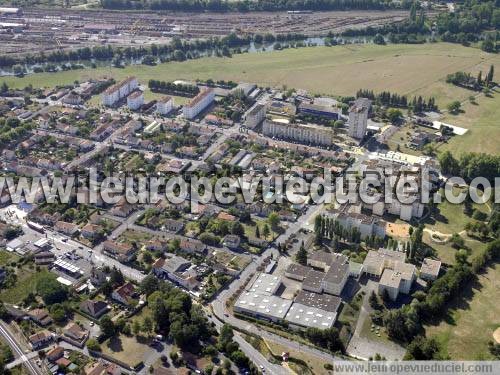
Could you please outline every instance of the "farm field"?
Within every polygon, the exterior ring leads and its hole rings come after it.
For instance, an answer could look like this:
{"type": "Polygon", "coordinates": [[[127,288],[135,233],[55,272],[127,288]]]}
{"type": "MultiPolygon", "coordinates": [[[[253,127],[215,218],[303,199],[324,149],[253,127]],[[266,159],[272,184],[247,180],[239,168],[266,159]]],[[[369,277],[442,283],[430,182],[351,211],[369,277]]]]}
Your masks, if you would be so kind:
{"type": "Polygon", "coordinates": [[[500,324],[500,306],[498,302],[498,291],[500,287],[500,265],[497,264],[482,275],[478,275],[478,281],[465,290],[464,295],[452,303],[449,317],[437,326],[426,326],[426,333],[428,337],[435,337],[442,346],[443,354],[449,354],[451,359],[470,360],[477,360],[494,359],[488,350],[487,343],[493,339],[493,333],[500,324]]]}
{"type": "Polygon", "coordinates": [[[152,78],[164,80],[207,78],[255,82],[265,86],[283,86],[303,88],[315,93],[323,93],[337,95],[353,95],[360,88],[372,89],[376,91],[388,90],[402,94],[436,96],[438,104],[445,105],[453,99],[465,100],[469,95],[468,91],[446,84],[444,80],[447,74],[461,70],[474,72],[481,68],[484,72],[492,63],[500,70],[500,56],[488,54],[474,48],[469,48],[454,44],[437,43],[421,45],[394,45],[380,46],[371,44],[328,47],[313,47],[270,52],[249,53],[221,59],[213,57],[181,62],[174,62],[152,66],[136,65],[118,69],[110,67],[53,73],[40,73],[27,76],[23,78],[9,77],[2,78],[12,87],[24,87],[31,83],[34,87],[49,87],[97,76],[112,76],[118,79],[135,74],[141,82],[145,83],[152,78]]]}

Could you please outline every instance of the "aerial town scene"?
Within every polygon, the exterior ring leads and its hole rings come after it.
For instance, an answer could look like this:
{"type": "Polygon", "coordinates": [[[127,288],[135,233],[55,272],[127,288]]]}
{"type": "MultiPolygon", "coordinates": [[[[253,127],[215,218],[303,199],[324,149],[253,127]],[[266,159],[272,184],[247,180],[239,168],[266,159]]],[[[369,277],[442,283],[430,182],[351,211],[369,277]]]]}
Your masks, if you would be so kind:
{"type": "Polygon", "coordinates": [[[0,374],[24,375],[215,374],[500,374],[500,185],[500,55],[500,0],[423,1],[407,0],[0,0],[0,374]]]}

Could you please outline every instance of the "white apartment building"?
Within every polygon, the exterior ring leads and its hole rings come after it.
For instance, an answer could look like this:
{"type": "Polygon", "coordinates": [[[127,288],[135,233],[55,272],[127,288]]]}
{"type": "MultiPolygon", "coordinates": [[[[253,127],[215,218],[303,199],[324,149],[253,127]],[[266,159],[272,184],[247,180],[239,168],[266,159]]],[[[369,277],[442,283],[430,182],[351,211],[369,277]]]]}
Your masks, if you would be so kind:
{"type": "Polygon", "coordinates": [[[158,100],[156,106],[156,110],[158,113],[162,115],[166,115],[173,109],[174,105],[174,101],[172,97],[170,96],[165,96],[159,99],[158,100]]]}
{"type": "Polygon", "coordinates": [[[262,104],[257,104],[252,108],[250,109],[246,115],[245,124],[245,126],[251,129],[253,129],[257,126],[265,119],[266,113],[266,106],[262,104]]]}
{"type": "Polygon", "coordinates": [[[202,91],[196,96],[187,104],[183,108],[183,113],[185,118],[190,119],[194,118],[211,104],[214,100],[215,94],[213,89],[208,89],[203,91],[202,91]]]}
{"type": "Polygon", "coordinates": [[[106,106],[112,106],[121,99],[128,95],[138,87],[138,82],[136,77],[129,77],[112,86],[105,90],[101,97],[102,104],[106,106]]]}
{"type": "Polygon", "coordinates": [[[377,251],[369,251],[363,263],[365,273],[374,276],[380,277],[378,292],[380,294],[386,291],[392,300],[396,300],[400,293],[409,294],[412,284],[416,277],[416,269],[414,265],[405,262],[406,254],[402,252],[385,249],[380,249],[377,251]]]}
{"type": "Polygon", "coordinates": [[[296,141],[301,143],[328,146],[332,145],[333,141],[333,134],[332,130],[325,127],[309,124],[287,123],[265,120],[263,127],[263,133],[265,136],[274,137],[281,139],[296,141]]]}
{"type": "Polygon", "coordinates": [[[349,110],[349,118],[348,125],[349,123],[348,135],[356,139],[362,139],[365,135],[367,127],[367,123],[369,111],[371,106],[371,100],[364,98],[357,98],[349,110]]]}
{"type": "Polygon", "coordinates": [[[393,269],[385,269],[379,282],[378,291],[381,295],[385,290],[393,301],[397,299],[399,293],[409,294],[411,289],[412,284],[416,277],[416,269],[414,265],[407,263],[396,262],[393,269]]]}
{"type": "Polygon", "coordinates": [[[138,110],[144,103],[144,96],[142,91],[133,91],[127,98],[127,106],[132,110],[138,110]]]}

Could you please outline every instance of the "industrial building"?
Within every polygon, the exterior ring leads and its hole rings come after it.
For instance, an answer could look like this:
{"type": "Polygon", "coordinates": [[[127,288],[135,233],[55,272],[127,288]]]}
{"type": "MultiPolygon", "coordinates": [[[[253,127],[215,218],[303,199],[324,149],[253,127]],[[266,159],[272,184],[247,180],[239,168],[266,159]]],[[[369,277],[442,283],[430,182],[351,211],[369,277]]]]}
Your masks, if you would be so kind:
{"type": "Polygon", "coordinates": [[[257,318],[275,322],[282,321],[288,322],[292,328],[304,329],[305,328],[315,328],[324,329],[331,328],[336,320],[338,309],[342,300],[338,297],[303,290],[298,293],[294,301],[280,297],[274,294],[279,290],[282,283],[280,277],[275,276],[265,273],[261,273],[255,279],[239,297],[234,305],[234,312],[250,315],[257,318]]]}
{"type": "Polygon", "coordinates": [[[202,91],[197,95],[188,103],[183,107],[183,113],[185,118],[189,119],[193,119],[213,102],[215,97],[214,89],[207,89],[202,91]]]}

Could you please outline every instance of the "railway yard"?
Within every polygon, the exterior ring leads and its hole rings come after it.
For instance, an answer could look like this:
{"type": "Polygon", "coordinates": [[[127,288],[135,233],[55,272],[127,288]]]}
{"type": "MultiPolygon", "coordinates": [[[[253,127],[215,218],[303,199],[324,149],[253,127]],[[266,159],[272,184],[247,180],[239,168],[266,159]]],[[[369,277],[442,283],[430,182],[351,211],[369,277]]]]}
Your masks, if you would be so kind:
{"type": "Polygon", "coordinates": [[[407,11],[398,10],[380,11],[339,11],[292,14],[285,12],[231,13],[194,13],[123,12],[96,10],[42,9],[23,9],[16,13],[8,13],[0,14],[0,53],[4,54],[31,53],[43,51],[48,52],[60,49],[68,49],[107,44],[118,46],[134,46],[154,43],[159,44],[166,43],[175,36],[189,39],[215,37],[223,37],[234,31],[240,35],[269,33],[276,34],[300,33],[312,37],[324,36],[330,31],[338,33],[350,28],[361,28],[402,21],[407,15],[407,11]]]}

